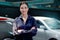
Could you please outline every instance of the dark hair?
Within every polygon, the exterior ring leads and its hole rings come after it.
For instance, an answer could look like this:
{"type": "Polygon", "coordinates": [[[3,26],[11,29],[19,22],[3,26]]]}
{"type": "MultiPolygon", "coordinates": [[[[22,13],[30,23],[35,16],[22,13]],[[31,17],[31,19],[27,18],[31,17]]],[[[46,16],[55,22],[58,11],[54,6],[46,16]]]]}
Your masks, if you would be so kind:
{"type": "Polygon", "coordinates": [[[22,4],[26,4],[28,7],[28,3],[24,1],[23,1],[21,2],[20,3],[20,7],[22,4]]]}

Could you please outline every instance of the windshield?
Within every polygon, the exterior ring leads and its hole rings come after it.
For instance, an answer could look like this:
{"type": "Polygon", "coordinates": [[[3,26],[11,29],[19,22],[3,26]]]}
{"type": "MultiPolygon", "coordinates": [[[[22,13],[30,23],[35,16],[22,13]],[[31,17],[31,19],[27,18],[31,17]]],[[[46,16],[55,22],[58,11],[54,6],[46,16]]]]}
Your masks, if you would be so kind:
{"type": "Polygon", "coordinates": [[[60,29],[60,21],[56,19],[52,18],[44,20],[47,25],[52,29],[60,29]]]}

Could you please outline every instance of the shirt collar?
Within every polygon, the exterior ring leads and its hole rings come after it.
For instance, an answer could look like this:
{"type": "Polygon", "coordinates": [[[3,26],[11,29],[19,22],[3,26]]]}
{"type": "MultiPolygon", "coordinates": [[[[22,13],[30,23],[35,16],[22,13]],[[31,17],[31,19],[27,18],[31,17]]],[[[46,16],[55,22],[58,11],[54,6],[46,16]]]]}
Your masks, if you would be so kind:
{"type": "MultiPolygon", "coordinates": [[[[31,17],[29,14],[27,19],[30,19],[31,17]]],[[[22,18],[22,15],[20,15],[19,18],[22,18]]]]}
{"type": "Polygon", "coordinates": [[[20,15],[19,18],[22,18],[22,15],[20,15]]]}

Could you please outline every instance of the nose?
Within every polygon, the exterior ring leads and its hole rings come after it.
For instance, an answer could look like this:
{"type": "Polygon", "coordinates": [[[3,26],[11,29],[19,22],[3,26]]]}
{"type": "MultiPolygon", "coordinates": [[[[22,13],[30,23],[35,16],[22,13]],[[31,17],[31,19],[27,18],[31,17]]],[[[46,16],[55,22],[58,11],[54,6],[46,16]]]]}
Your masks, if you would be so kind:
{"type": "Polygon", "coordinates": [[[26,11],[25,7],[23,10],[24,11],[26,11]]]}

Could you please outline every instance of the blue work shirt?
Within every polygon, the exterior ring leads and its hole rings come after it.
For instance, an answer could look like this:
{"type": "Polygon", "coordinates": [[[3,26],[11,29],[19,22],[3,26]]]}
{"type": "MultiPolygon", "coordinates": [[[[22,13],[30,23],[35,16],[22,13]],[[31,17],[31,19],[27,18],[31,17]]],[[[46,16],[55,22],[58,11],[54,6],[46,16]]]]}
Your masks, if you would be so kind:
{"type": "Polygon", "coordinates": [[[31,16],[29,14],[25,24],[24,23],[23,18],[22,20],[22,16],[16,17],[15,21],[16,23],[16,27],[21,29],[28,30],[29,30],[33,27],[35,27],[35,29],[30,32],[32,35],[35,35],[37,31],[36,20],[31,16]]]}

